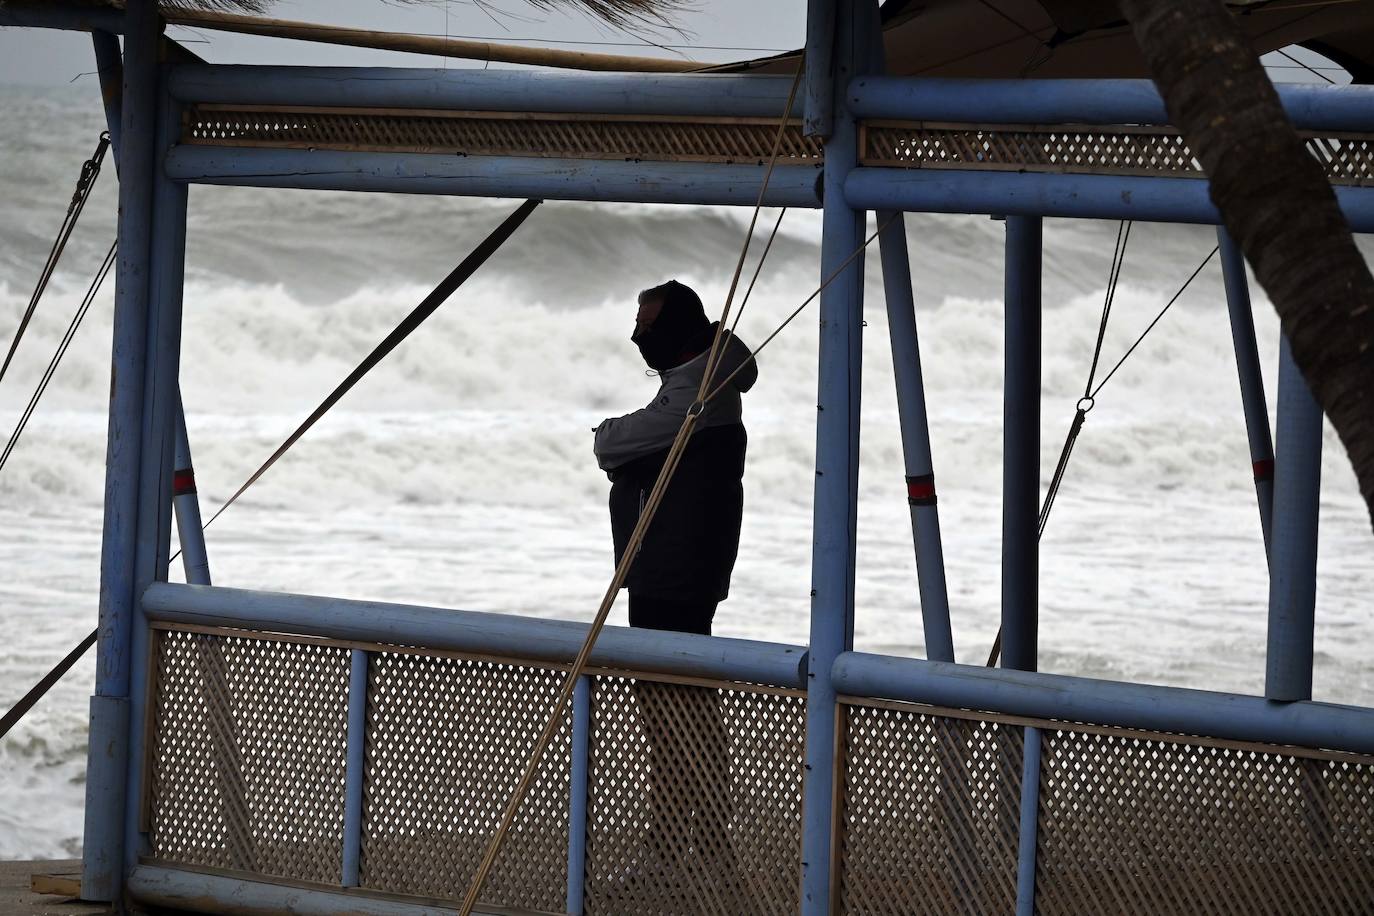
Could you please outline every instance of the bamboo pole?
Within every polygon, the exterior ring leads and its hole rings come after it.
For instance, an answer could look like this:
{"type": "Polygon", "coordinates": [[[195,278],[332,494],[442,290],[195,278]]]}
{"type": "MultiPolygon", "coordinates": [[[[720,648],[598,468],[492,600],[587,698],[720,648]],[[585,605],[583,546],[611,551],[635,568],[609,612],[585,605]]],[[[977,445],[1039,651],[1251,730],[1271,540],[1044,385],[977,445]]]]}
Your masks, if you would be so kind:
{"type": "Polygon", "coordinates": [[[223,12],[162,6],[161,13],[168,24],[306,41],[483,61],[594,71],[685,72],[700,69],[703,65],[693,61],[551,49],[436,36],[419,35],[325,25],[300,21],[257,17],[223,12]]]}

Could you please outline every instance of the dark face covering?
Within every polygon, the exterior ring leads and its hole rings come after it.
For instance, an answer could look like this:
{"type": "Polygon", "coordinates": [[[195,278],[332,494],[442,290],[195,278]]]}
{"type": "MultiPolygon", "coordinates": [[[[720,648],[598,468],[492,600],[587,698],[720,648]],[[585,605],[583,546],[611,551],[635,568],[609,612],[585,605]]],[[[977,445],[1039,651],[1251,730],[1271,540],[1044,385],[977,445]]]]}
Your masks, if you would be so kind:
{"type": "Polygon", "coordinates": [[[649,326],[631,336],[650,369],[661,372],[680,365],[706,349],[709,344],[711,325],[705,315],[699,299],[685,287],[678,284],[676,289],[670,287],[663,296],[660,310],[649,326]]]}

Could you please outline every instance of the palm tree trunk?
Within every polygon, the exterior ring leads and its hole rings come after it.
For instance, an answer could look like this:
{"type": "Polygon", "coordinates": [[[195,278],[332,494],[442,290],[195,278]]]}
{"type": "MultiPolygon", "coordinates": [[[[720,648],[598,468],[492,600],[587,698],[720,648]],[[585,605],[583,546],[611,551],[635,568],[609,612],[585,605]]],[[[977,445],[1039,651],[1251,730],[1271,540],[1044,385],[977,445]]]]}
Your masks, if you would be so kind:
{"type": "Polygon", "coordinates": [[[1277,311],[1297,363],[1315,397],[1343,441],[1374,523],[1374,280],[1358,249],[1321,166],[1310,156],[1289,120],[1251,45],[1220,0],[1119,0],[1166,104],[1170,117],[1209,176],[1211,197],[1277,311]]]}

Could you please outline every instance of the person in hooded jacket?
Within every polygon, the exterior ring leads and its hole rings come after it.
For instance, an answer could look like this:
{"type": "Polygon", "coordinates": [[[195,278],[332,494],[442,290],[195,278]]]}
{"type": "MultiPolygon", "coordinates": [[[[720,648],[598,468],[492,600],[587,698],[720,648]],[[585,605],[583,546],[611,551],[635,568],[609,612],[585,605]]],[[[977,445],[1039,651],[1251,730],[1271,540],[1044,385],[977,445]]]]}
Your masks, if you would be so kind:
{"type": "MultiPolygon", "coordinates": [[[[726,599],[739,544],[743,504],[742,478],[748,439],[741,418],[741,397],[757,380],[757,368],[748,348],[728,332],[709,392],[729,379],[723,391],[706,403],[626,579],[631,626],[709,635],[718,603],[726,599]]],[[[647,797],[649,824],[642,857],[629,868],[622,891],[632,893],[649,875],[695,875],[687,884],[697,889],[732,886],[740,875],[732,844],[728,740],[717,692],[642,679],[634,684],[635,703],[648,742],[651,776],[647,797]]],[[[633,340],[648,366],[659,374],[660,386],[652,401],[639,411],[603,421],[596,429],[594,449],[599,465],[612,480],[609,502],[616,564],[621,558],[686,415],[696,401],[718,324],[708,321],[697,293],[674,280],[640,293],[633,340]]]]}
{"type": "MultiPolygon", "coordinates": [[[[717,604],[728,597],[729,585],[738,550],[743,506],[742,478],[748,438],[742,420],[741,394],[751,389],[758,375],[748,348],[727,332],[711,389],[730,378],[724,390],[706,404],[627,577],[630,626],[709,634],[717,604]]],[[[659,375],[660,387],[648,406],[623,416],[604,420],[596,429],[594,449],[598,464],[612,480],[609,502],[616,562],[620,559],[687,412],[695,404],[718,323],[709,322],[697,293],[675,280],[641,292],[633,339],[647,365],[659,375]]]]}

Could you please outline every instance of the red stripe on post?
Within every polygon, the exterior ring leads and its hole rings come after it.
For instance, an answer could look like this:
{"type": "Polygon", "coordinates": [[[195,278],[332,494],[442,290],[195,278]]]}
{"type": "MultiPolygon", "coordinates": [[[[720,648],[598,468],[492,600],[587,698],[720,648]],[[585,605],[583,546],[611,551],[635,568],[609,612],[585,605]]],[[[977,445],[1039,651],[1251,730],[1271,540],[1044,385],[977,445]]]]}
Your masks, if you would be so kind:
{"type": "Polygon", "coordinates": [[[933,505],[937,502],[933,474],[906,478],[909,504],[914,506],[927,505],[933,505]]]}
{"type": "Polygon", "coordinates": [[[1252,466],[1255,481],[1263,481],[1272,480],[1274,472],[1274,461],[1271,459],[1255,461],[1252,466]]]}
{"type": "Polygon", "coordinates": [[[174,471],[173,480],[173,495],[178,496],[196,493],[196,487],[193,468],[187,468],[174,471]]]}

